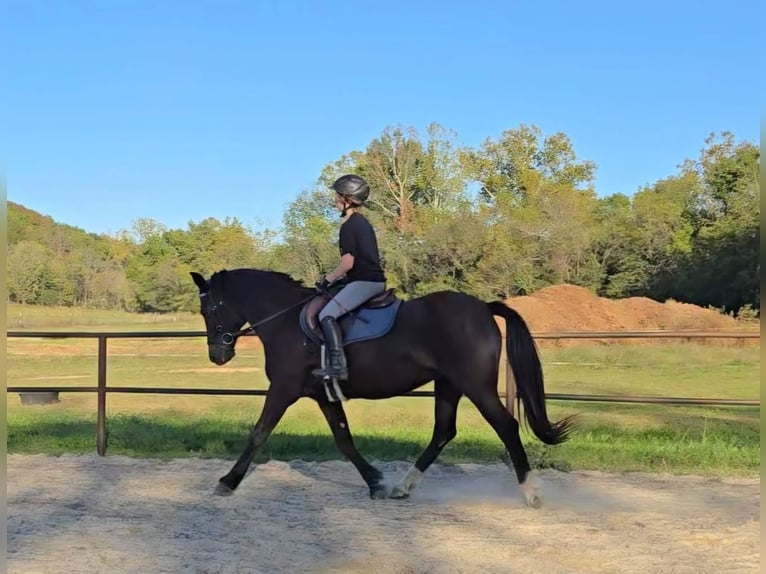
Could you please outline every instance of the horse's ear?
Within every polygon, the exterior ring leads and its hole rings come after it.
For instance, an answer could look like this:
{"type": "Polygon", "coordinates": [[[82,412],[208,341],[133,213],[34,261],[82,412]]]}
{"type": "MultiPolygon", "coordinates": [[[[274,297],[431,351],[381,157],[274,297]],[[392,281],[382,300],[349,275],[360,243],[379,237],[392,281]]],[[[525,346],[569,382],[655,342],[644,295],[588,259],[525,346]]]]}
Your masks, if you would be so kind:
{"type": "Polygon", "coordinates": [[[201,293],[208,291],[208,286],[207,282],[203,276],[197,272],[191,271],[190,273],[195,283],[198,287],[201,293]]]}

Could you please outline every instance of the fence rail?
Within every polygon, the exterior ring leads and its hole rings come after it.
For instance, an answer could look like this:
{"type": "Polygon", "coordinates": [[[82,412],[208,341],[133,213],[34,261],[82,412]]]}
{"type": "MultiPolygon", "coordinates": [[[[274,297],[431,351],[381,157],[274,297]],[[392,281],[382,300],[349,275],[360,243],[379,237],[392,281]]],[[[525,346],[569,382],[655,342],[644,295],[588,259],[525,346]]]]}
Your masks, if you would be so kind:
{"type": "MultiPolygon", "coordinates": [[[[644,338],[670,338],[689,339],[700,338],[709,339],[713,338],[736,339],[761,339],[760,331],[720,331],[686,330],[673,331],[667,330],[647,330],[645,331],[602,331],[550,332],[531,333],[535,339],[621,339],[644,338]]],[[[7,331],[7,337],[22,338],[163,338],[201,337],[206,336],[206,331],[7,331]]]]}
{"type": "MultiPolygon", "coordinates": [[[[107,340],[131,338],[172,338],[205,337],[205,331],[145,331],[141,332],[87,331],[7,331],[7,338],[93,338],[98,340],[97,371],[97,386],[7,386],[7,393],[43,393],[48,392],[97,393],[97,453],[103,457],[106,452],[106,393],[214,395],[266,396],[268,389],[252,389],[144,387],[107,387],[107,340]]],[[[610,331],[606,332],[583,332],[533,333],[534,339],[651,339],[655,338],[700,339],[760,339],[760,331],[648,331],[620,332],[610,331]]],[[[546,393],[546,400],[678,405],[735,406],[760,406],[759,400],[613,395],[595,395],[546,393]]],[[[516,390],[516,385],[508,362],[504,361],[506,365],[504,394],[507,408],[512,413],[516,390]]],[[[434,391],[412,391],[402,396],[417,397],[434,397],[434,391]]]]}

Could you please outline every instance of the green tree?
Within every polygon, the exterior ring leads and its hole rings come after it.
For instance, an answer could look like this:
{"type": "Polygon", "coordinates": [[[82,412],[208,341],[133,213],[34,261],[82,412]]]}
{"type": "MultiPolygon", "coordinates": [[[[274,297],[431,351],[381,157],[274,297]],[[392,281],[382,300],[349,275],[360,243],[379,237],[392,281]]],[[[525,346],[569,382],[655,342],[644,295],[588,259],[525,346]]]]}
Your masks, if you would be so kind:
{"type": "Polygon", "coordinates": [[[491,203],[499,202],[508,205],[519,205],[530,195],[536,194],[544,183],[568,186],[575,189],[590,188],[595,175],[596,165],[590,161],[579,161],[569,138],[564,133],[557,133],[543,138],[540,128],[523,124],[518,129],[505,130],[497,140],[486,139],[478,150],[465,150],[460,154],[468,177],[480,184],[480,197],[491,203]]]}
{"type": "Polygon", "coordinates": [[[686,216],[691,230],[689,243],[673,266],[659,278],[655,287],[657,297],[673,297],[679,300],[717,307],[736,313],[744,304],[760,310],[760,150],[750,142],[736,142],[733,134],[724,131],[718,139],[713,133],[706,140],[698,161],[687,160],[682,167],[683,177],[696,181],[693,199],[687,207],[686,216]]]}
{"type": "Polygon", "coordinates": [[[36,241],[21,240],[11,247],[8,256],[7,266],[8,276],[8,291],[12,300],[22,303],[39,304],[43,297],[43,293],[51,288],[51,279],[50,262],[52,258],[48,249],[36,241]]]}
{"type": "Polygon", "coordinates": [[[564,134],[554,134],[543,138],[538,128],[523,125],[518,129],[504,131],[498,140],[486,140],[478,150],[464,150],[461,155],[465,173],[479,186],[478,198],[486,207],[487,234],[483,253],[471,282],[477,293],[504,297],[533,291],[549,284],[563,281],[593,286],[600,282],[600,268],[592,252],[592,244],[595,239],[595,214],[597,203],[592,183],[595,169],[593,162],[578,160],[571,143],[564,134]]]}
{"type": "Polygon", "coordinates": [[[597,291],[601,295],[612,297],[622,297],[645,292],[648,284],[648,267],[641,248],[641,234],[632,210],[631,198],[623,194],[615,194],[599,199],[596,213],[597,228],[593,248],[593,254],[600,267],[601,281],[597,291]]]}
{"type": "Polygon", "coordinates": [[[322,274],[337,264],[339,258],[338,243],[338,232],[340,221],[334,209],[332,195],[318,188],[312,191],[303,191],[288,207],[283,218],[283,243],[274,248],[268,266],[275,270],[288,273],[297,279],[310,284],[318,280],[322,274]]]}
{"type": "Polygon", "coordinates": [[[126,271],[133,293],[134,299],[131,306],[140,312],[165,312],[178,310],[178,302],[184,295],[188,281],[180,281],[184,271],[178,258],[177,253],[162,234],[148,235],[141,245],[139,250],[130,262],[126,271]]]}

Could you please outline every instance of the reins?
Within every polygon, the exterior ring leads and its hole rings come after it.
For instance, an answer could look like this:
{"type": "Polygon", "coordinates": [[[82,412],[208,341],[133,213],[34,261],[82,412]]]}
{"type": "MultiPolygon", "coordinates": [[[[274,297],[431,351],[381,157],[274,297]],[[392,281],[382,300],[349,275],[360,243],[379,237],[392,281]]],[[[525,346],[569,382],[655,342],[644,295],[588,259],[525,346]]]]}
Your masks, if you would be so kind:
{"type": "Polygon", "coordinates": [[[248,327],[241,329],[235,333],[223,333],[221,336],[221,342],[226,345],[232,345],[237,338],[241,336],[255,331],[256,328],[307,302],[311,299],[316,296],[316,292],[303,299],[267,317],[252,324],[248,327]]]}

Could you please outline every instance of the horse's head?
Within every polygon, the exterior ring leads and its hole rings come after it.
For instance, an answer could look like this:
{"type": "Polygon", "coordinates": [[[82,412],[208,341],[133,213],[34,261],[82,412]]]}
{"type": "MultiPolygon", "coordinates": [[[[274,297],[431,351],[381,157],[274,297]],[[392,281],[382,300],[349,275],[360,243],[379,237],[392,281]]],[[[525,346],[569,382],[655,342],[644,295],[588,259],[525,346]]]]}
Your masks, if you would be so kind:
{"type": "Polygon", "coordinates": [[[223,365],[232,359],[235,355],[235,346],[239,331],[246,321],[240,313],[225,303],[220,287],[214,279],[221,279],[215,276],[209,281],[197,272],[189,272],[199,289],[200,303],[200,310],[205,322],[207,334],[207,339],[210,361],[218,365],[223,365]]]}

